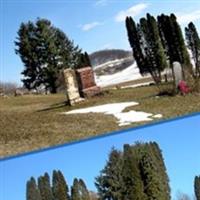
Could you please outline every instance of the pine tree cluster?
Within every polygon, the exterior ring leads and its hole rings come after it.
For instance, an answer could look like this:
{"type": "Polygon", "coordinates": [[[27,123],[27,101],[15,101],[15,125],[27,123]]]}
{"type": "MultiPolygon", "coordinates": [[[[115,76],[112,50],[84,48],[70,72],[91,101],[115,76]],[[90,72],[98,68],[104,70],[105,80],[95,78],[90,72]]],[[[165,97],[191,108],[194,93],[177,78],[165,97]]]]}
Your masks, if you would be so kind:
{"type": "MultiPolygon", "coordinates": [[[[166,68],[170,67],[172,70],[173,79],[175,79],[173,68],[173,62],[178,62],[181,64],[182,68],[183,79],[187,81],[189,77],[194,75],[193,68],[191,63],[190,58],[184,39],[182,31],[180,27],[174,14],[168,15],[161,14],[156,19],[148,13],[146,18],[141,18],[138,24],[130,17],[126,17],[126,25],[129,42],[131,47],[133,51],[133,55],[139,68],[141,74],[144,75],[150,73],[156,84],[161,82],[161,74],[166,68]]],[[[190,23],[186,29],[186,36],[187,42],[189,49],[191,49],[193,57],[195,61],[196,71],[196,75],[199,76],[200,68],[200,40],[194,24],[190,23]]]]}
{"type": "Polygon", "coordinates": [[[110,152],[109,158],[105,167],[100,174],[96,179],[96,184],[100,200],[160,200],[170,200],[170,193],[169,180],[164,162],[161,151],[157,143],[153,142],[148,143],[138,143],[132,146],[128,145],[124,145],[123,153],[114,149],[110,152]]]}
{"type": "Polygon", "coordinates": [[[28,182],[27,180],[26,193],[26,200],[89,200],[90,198],[90,194],[83,180],[79,178],[79,180],[75,178],[73,184],[71,188],[71,194],[70,194],[68,185],[61,171],[57,170],[59,171],[54,170],[53,172],[52,179],[52,184],[51,184],[49,175],[50,174],[46,173],[44,175],[39,177],[37,183],[36,181],[32,176],[28,182]]]}

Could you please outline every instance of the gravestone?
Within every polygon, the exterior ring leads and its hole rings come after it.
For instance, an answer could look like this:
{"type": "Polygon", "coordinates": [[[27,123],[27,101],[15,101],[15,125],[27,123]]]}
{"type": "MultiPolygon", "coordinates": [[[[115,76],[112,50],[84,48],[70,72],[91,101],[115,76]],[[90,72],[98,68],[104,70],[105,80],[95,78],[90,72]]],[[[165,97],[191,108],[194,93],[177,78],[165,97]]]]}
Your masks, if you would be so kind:
{"type": "Polygon", "coordinates": [[[66,69],[63,71],[64,75],[65,85],[66,87],[67,99],[70,105],[74,105],[75,103],[80,101],[81,100],[78,88],[78,82],[77,84],[76,74],[74,70],[72,69],[66,69]]]}
{"type": "Polygon", "coordinates": [[[174,62],[173,65],[174,72],[175,78],[175,82],[177,88],[179,83],[182,79],[183,80],[182,68],[180,63],[178,62],[174,62]]]}
{"type": "Polygon", "coordinates": [[[83,97],[91,97],[96,95],[100,93],[100,87],[97,86],[95,82],[94,73],[92,68],[90,67],[87,67],[83,68],[76,70],[77,78],[79,89],[80,95],[83,97]]]}

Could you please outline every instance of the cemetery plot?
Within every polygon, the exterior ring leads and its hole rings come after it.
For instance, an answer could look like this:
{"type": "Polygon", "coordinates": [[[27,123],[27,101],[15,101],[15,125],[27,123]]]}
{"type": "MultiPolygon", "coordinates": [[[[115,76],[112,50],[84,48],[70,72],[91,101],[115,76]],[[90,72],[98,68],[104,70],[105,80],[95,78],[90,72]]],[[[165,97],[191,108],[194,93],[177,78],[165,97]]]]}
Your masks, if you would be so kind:
{"type": "Polygon", "coordinates": [[[15,97],[0,98],[0,128],[1,132],[0,143],[0,157],[11,155],[47,147],[81,139],[107,133],[111,131],[118,130],[166,119],[194,112],[200,112],[200,95],[196,94],[189,94],[185,96],[178,95],[174,96],[157,96],[158,90],[156,86],[143,86],[136,88],[112,89],[104,91],[101,96],[95,96],[84,101],[79,102],[73,106],[66,106],[66,98],[64,94],[46,95],[27,95],[15,97]],[[93,106],[100,106],[113,103],[121,103],[124,102],[137,102],[139,105],[131,105],[125,106],[121,113],[119,111],[116,118],[114,115],[106,115],[103,113],[90,113],[64,115],[63,112],[73,112],[73,110],[89,108],[93,106]],[[141,111],[145,113],[151,113],[153,117],[151,121],[139,121],[132,123],[134,118],[132,114],[137,114],[141,111]],[[127,116],[131,123],[119,125],[119,117],[127,122],[127,116]]]}

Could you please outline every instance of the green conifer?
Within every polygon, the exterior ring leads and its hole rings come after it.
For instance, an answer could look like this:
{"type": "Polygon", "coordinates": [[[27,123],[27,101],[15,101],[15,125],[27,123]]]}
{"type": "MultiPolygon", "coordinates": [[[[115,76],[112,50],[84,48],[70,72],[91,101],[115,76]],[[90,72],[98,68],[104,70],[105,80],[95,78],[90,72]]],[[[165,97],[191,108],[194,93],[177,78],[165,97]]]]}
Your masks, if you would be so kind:
{"type": "Polygon", "coordinates": [[[27,180],[26,193],[26,200],[41,200],[41,197],[40,192],[37,186],[37,185],[35,180],[32,176],[28,182],[27,180]]]}
{"type": "Polygon", "coordinates": [[[197,31],[195,25],[191,22],[187,25],[189,26],[185,28],[186,40],[187,40],[188,48],[191,50],[192,56],[193,57],[196,69],[196,76],[199,77],[200,77],[200,39],[197,31]]]}
{"type": "Polygon", "coordinates": [[[44,176],[40,176],[38,179],[38,187],[40,191],[41,197],[42,200],[53,200],[53,196],[50,183],[50,178],[47,172],[46,174],[45,172],[44,176]]]}
{"type": "Polygon", "coordinates": [[[148,70],[146,66],[146,62],[141,45],[142,41],[141,34],[141,30],[140,32],[139,26],[137,26],[135,22],[132,18],[133,17],[127,17],[126,20],[126,26],[128,37],[129,42],[131,47],[132,47],[134,57],[141,74],[144,75],[148,73],[148,70]]]}
{"type": "Polygon", "coordinates": [[[73,185],[71,187],[71,200],[81,200],[79,190],[79,182],[77,178],[75,178],[73,182],[73,185]]]}
{"type": "Polygon", "coordinates": [[[101,200],[110,199],[110,198],[114,200],[121,200],[122,198],[122,183],[123,185],[122,178],[122,156],[121,152],[113,148],[110,153],[109,156],[109,158],[103,170],[101,171],[100,176],[97,177],[96,180],[95,184],[98,190],[98,193],[101,200]]]}
{"type": "Polygon", "coordinates": [[[81,196],[81,200],[90,200],[90,194],[86,186],[85,182],[81,179],[79,179],[79,188],[81,196]]]}
{"type": "Polygon", "coordinates": [[[144,192],[144,188],[143,181],[141,175],[141,173],[139,167],[139,158],[137,152],[134,147],[132,147],[129,145],[124,145],[123,160],[123,167],[122,171],[123,183],[123,195],[122,199],[125,200],[145,200],[146,198],[146,196],[144,192]]]}
{"type": "Polygon", "coordinates": [[[52,183],[53,181],[52,188],[54,199],[55,200],[69,200],[68,187],[64,177],[61,171],[55,171],[54,169],[53,174],[53,176],[52,183]]]}

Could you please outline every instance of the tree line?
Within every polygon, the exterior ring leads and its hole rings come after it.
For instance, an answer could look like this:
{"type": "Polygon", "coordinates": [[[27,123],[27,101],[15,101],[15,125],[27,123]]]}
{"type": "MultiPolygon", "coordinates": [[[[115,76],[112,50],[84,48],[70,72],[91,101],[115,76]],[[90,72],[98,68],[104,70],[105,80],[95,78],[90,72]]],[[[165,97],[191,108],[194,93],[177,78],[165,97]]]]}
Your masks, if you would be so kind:
{"type": "MultiPolygon", "coordinates": [[[[95,185],[97,189],[97,193],[89,191],[83,180],[75,178],[70,190],[68,185],[61,171],[53,170],[52,183],[50,183],[50,178],[47,172],[36,181],[32,176],[28,182],[27,180],[26,200],[171,200],[171,192],[169,183],[169,179],[161,150],[159,146],[156,142],[150,142],[148,143],[137,143],[133,145],[125,145],[122,151],[112,148],[107,161],[104,167],[100,172],[100,173],[95,179],[95,185]]],[[[194,182],[194,188],[196,200],[200,200],[200,176],[196,176],[194,182]]]]}
{"type": "Polygon", "coordinates": [[[37,181],[36,181],[34,177],[31,177],[29,181],[27,181],[26,191],[26,199],[29,200],[87,200],[91,199],[90,194],[83,180],[75,178],[71,187],[71,192],[69,192],[69,188],[67,183],[61,171],[59,169],[58,171],[54,170],[53,172],[52,179],[52,183],[50,183],[50,177],[48,173],[46,173],[42,176],[39,177],[37,181]]]}
{"type": "Polygon", "coordinates": [[[149,74],[151,75],[156,84],[160,84],[162,79],[161,74],[165,69],[169,67],[172,69],[173,78],[174,80],[173,63],[176,62],[180,62],[182,69],[183,79],[187,81],[191,76],[194,78],[199,78],[200,76],[200,39],[197,31],[195,26],[191,21],[185,29],[185,33],[186,37],[187,45],[185,43],[183,34],[180,26],[175,15],[173,14],[169,15],[162,14],[156,17],[157,19],[153,16],[147,13],[146,17],[141,18],[137,24],[132,17],[126,17],[126,27],[129,41],[131,48],[132,46],[133,55],[136,61],[138,67],[142,75],[149,74]],[[193,58],[195,62],[195,73],[194,73],[187,47],[191,50],[193,58]]]}
{"type": "Polygon", "coordinates": [[[78,45],[75,45],[73,41],[68,38],[64,32],[60,29],[54,26],[50,21],[46,19],[42,19],[38,18],[35,22],[30,21],[26,23],[21,23],[15,43],[16,48],[15,51],[20,57],[24,65],[24,69],[22,72],[23,77],[22,81],[25,87],[30,90],[33,89],[37,90],[41,88],[41,87],[52,93],[56,93],[59,85],[58,78],[62,69],[69,68],[79,68],[84,67],[90,65],[90,60],[87,52],[82,52],[78,45]]]}

